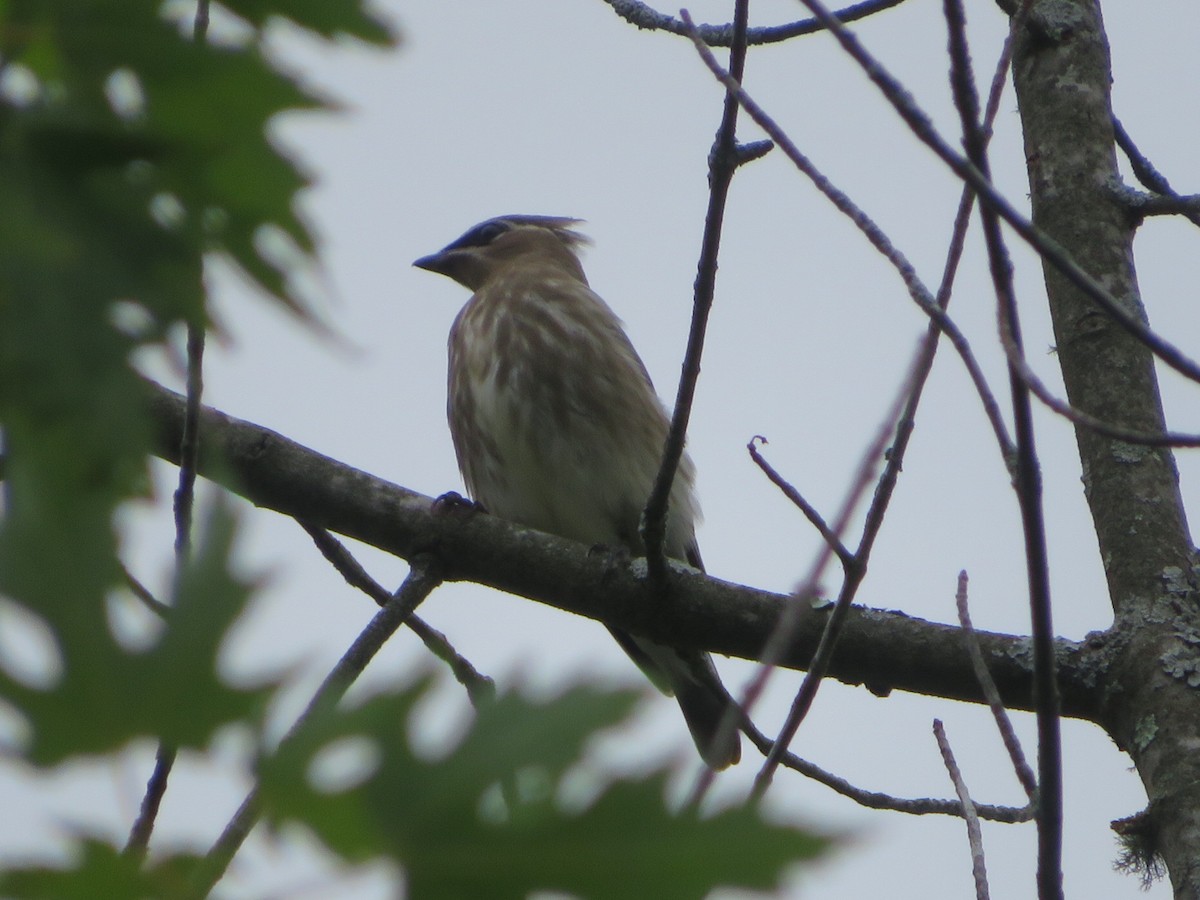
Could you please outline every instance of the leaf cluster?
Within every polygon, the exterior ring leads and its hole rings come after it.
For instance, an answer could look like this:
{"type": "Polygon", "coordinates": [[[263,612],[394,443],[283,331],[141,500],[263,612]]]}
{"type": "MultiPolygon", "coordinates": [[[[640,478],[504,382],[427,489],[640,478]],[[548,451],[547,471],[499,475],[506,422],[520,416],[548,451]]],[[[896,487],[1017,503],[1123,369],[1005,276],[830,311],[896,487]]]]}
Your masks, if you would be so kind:
{"type": "Polygon", "coordinates": [[[307,822],[325,844],[350,860],[385,855],[403,864],[410,896],[520,898],[538,890],[557,890],[591,898],[700,898],[719,883],[767,890],[775,885],[788,864],[814,857],[829,846],[829,840],[789,827],[766,824],[752,807],[733,808],[704,819],[691,812],[670,813],[663,804],[666,769],[611,784],[583,809],[573,809],[564,785],[592,734],[624,724],[639,694],[577,686],[546,702],[535,702],[511,692],[481,706],[469,734],[443,758],[429,759],[414,752],[407,737],[413,709],[426,694],[428,680],[403,692],[372,699],[356,709],[337,711],[287,743],[263,765],[260,783],[271,818],[307,822]],[[369,776],[346,789],[329,789],[316,774],[321,754],[350,741],[367,743],[379,763],[369,776]]]}
{"type": "Polygon", "coordinates": [[[131,354],[140,347],[162,344],[174,323],[206,324],[203,270],[207,256],[222,255],[276,301],[300,308],[285,271],[263,249],[267,235],[283,235],[304,259],[316,253],[316,239],[297,211],[297,195],[307,182],[297,165],[270,142],[268,126],[279,113],[323,105],[291,77],[278,70],[263,48],[263,29],[270,16],[284,17],[322,37],[344,34],[379,43],[391,40],[387,30],[355,4],[232,2],[219,9],[228,21],[242,24],[242,39],[217,46],[196,41],[184,22],[155,0],[1,0],[0,5],[0,416],[6,464],[0,538],[0,592],[49,629],[58,652],[61,676],[50,690],[38,690],[0,674],[0,685],[31,725],[30,760],[43,765],[59,762],[70,752],[106,752],[138,734],[157,733],[188,745],[203,739],[213,724],[246,711],[218,686],[210,659],[202,660],[245,601],[244,590],[222,573],[232,536],[225,525],[213,532],[190,576],[180,580],[169,629],[152,653],[134,655],[118,645],[106,623],[103,600],[122,581],[114,516],[121,503],[144,492],[151,434],[131,354]],[[208,695],[222,711],[199,709],[184,723],[169,695],[185,687],[208,695]]]}
{"type": "MultiPolygon", "coordinates": [[[[163,628],[148,648],[130,648],[115,635],[105,604],[125,584],[116,523],[123,505],[147,492],[151,432],[140,380],[131,361],[138,349],[164,346],[179,324],[208,328],[204,274],[209,260],[220,257],[274,302],[305,314],[292,269],[315,264],[319,243],[296,203],[309,178],[270,138],[272,122],[285,112],[329,107],[270,57],[263,38],[278,19],[326,40],[348,37],[378,45],[394,44],[395,36],[360,4],[319,0],[230,0],[212,6],[213,34],[194,33],[187,4],[154,0],[0,0],[0,528],[0,620],[33,622],[47,636],[44,679],[29,679],[0,655],[0,704],[25,726],[15,765],[49,769],[86,756],[120,753],[135,737],[154,736],[168,747],[205,749],[218,727],[243,722],[262,741],[262,712],[275,685],[235,688],[219,673],[218,653],[252,597],[254,587],[231,573],[238,529],[220,504],[210,511],[165,606],[163,628]]],[[[349,861],[384,856],[400,863],[413,896],[519,897],[543,888],[593,896],[700,897],[718,883],[770,888],[790,863],[819,853],[828,842],[792,828],[768,825],[750,808],[730,810],[705,819],[666,811],[662,800],[666,771],[612,785],[583,810],[562,804],[563,782],[593,732],[622,723],[637,698],[580,686],[545,704],[508,694],[483,705],[468,736],[442,760],[414,753],[405,730],[429,683],[425,679],[402,691],[316,716],[259,763],[261,802],[271,821],[304,823],[332,850],[349,861]],[[379,763],[351,786],[332,789],[318,777],[322,757],[346,740],[367,741],[379,763]]],[[[191,854],[153,852],[147,862],[100,839],[79,836],[72,863],[59,869],[32,863],[0,874],[0,895],[16,897],[191,897],[200,860],[191,854]]]]}

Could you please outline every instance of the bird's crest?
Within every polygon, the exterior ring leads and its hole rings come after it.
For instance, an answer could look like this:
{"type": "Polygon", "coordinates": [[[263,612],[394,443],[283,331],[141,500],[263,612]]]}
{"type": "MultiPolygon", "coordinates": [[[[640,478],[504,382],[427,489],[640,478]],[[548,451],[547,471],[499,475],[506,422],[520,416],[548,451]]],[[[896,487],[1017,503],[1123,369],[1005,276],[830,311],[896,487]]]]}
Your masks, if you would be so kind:
{"type": "Polygon", "coordinates": [[[568,217],[529,215],[506,215],[492,218],[472,228],[445,249],[454,249],[486,246],[503,234],[524,228],[536,228],[548,231],[555,235],[564,245],[573,250],[591,242],[587,237],[574,228],[584,220],[568,217]]]}

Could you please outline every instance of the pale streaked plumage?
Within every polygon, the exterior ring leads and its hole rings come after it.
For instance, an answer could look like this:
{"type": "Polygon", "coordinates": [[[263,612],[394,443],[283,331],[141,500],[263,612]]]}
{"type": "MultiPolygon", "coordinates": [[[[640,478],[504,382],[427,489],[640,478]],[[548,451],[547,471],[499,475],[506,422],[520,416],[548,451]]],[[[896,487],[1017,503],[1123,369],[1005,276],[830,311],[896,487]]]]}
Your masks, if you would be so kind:
{"type": "MultiPolygon", "coordinates": [[[[575,219],[534,216],[505,216],[482,223],[436,254],[418,260],[415,265],[449,276],[474,292],[451,329],[448,414],[459,463],[470,494],[492,513],[531,527],[590,544],[618,544],[640,554],[639,518],[659,465],[669,421],[642,363],[613,311],[589,288],[575,250],[584,240],[574,229],[575,219]]],[[[740,752],[736,734],[714,744],[715,730],[729,701],[707,654],[680,651],[614,630],[614,636],[658,687],[677,697],[702,756],[717,769],[736,761],[740,752]]],[[[685,454],[672,488],[665,549],[669,556],[701,566],[693,532],[700,513],[692,492],[694,467],[685,454]]]]}

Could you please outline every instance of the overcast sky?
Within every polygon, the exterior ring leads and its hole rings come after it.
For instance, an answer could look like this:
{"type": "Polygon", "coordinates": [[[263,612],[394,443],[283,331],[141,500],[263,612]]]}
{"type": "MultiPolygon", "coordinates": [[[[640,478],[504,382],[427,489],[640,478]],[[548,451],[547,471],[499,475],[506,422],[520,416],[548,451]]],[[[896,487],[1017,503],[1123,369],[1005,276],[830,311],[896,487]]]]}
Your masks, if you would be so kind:
{"type": "MultiPolygon", "coordinates": [[[[461,487],[444,418],[445,337],[466,291],[409,264],[484,218],[508,212],[580,216],[595,244],[583,257],[592,286],[621,314],[663,397],[673,398],[686,337],[707,190],[706,161],[723,93],[683,38],[634,30],[599,0],[394,0],[381,5],[405,37],[396,53],[319,46],[281,31],[275,41],[291,65],[347,106],[341,114],[289,118],[278,133],[318,178],[304,205],[325,242],[322,312],[339,339],[323,339],[216,272],[217,307],[229,340],[209,346],[206,402],[430,496],[461,487]]],[[[740,171],[730,197],[716,298],[689,440],[707,520],[698,536],[711,575],[785,592],[805,573],[820,539],[748,460],[744,444],[757,433],[770,439],[764,453],[819,509],[832,516],[926,326],[895,274],[778,152],[740,171]]],[[[951,622],[957,572],[967,569],[977,627],[1028,633],[1019,514],[989,430],[957,358],[942,350],[928,389],[898,491],[858,601],[951,622]]],[[[910,134],[848,58],[824,35],[751,50],[745,85],[824,171],[882,225],[931,287],[939,278],[960,185],[910,134]]],[[[985,709],[898,694],[886,700],[827,682],[793,749],[861,786],[905,796],[952,796],[929,725],[941,717],[976,800],[1020,805],[1021,795],[985,709]]],[[[292,521],[246,508],[244,565],[267,585],[228,656],[237,673],[297,671],[297,686],[276,712],[280,730],[374,611],[368,600],[347,590],[292,521]]],[[[970,860],[961,821],[866,811],[797,775],[779,775],[771,803],[782,815],[853,836],[843,853],[790,885],[786,897],[960,898],[971,894],[970,860]]],[[[1200,9],[1193,0],[1108,4],[1116,111],[1132,135],[1181,192],[1199,190],[1200,9]]],[[[637,672],[599,624],[471,586],[442,587],[421,612],[479,667],[505,685],[518,676],[549,686],[589,672],[636,684],[637,672]]],[[[1116,849],[1107,823],[1141,810],[1146,800],[1129,762],[1097,727],[1065,722],[1066,890],[1070,897],[1169,897],[1165,884],[1141,895],[1136,881],[1109,871],[1116,849]]],[[[1112,619],[1068,425],[1038,410],[1057,632],[1075,639],[1112,619]]],[[[149,742],[113,766],[93,766],[47,781],[0,771],[0,791],[30,809],[19,834],[0,826],[5,854],[45,848],[63,817],[124,833],[153,757],[149,742]]],[[[948,101],[941,3],[911,0],[856,29],[953,140],[956,116],[948,101]]],[[[252,840],[225,884],[227,897],[298,896],[388,897],[386,872],[368,868],[334,891],[313,845],[288,834],[252,840]]],[[[1194,227],[1154,220],[1138,236],[1138,268],[1152,323],[1194,354],[1200,346],[1194,291],[1200,275],[1194,227]]],[[[219,766],[186,760],[164,806],[160,836],[204,848],[238,804],[247,784],[223,774],[246,750],[233,736],[218,746],[219,766]]],[[[952,308],[999,393],[1006,383],[979,239],[973,231],[952,308]]],[[[1030,826],[984,826],[993,897],[1034,896],[1035,832],[1030,826]]],[[[637,740],[609,749],[627,762],[678,756],[690,778],[697,762],[673,701],[650,704],[637,740]]],[[[1061,393],[1037,263],[1014,242],[1027,348],[1036,370],[1061,393]]],[[[1012,85],[1002,101],[992,159],[998,185],[1022,208],[1028,192],[1012,85]]],[[[145,510],[129,519],[132,566],[149,580],[163,582],[171,554],[163,517],[145,510]]],[[[976,69],[989,78],[1007,23],[992,3],[969,3],[976,69]]],[[[368,672],[369,684],[397,678],[424,657],[416,639],[402,633],[368,672]]],[[[1163,379],[1172,427],[1200,431],[1194,395],[1163,379]]],[[[767,732],[778,722],[801,676],[778,675],[759,714],[767,732]]],[[[800,3],[757,0],[753,25],[802,17],[800,3]]],[[[752,758],[719,779],[720,798],[743,796],[756,770],[752,758]]],[[[462,693],[448,685],[431,720],[439,728],[461,720],[462,693]]],[[[362,547],[362,557],[381,582],[397,584],[405,565],[362,547]]],[[[732,2],[694,2],[697,20],[727,21],[732,2]]],[[[746,663],[718,661],[727,684],[737,690],[753,671],[746,663]]],[[[1183,456],[1184,494],[1195,506],[1200,470],[1183,456]]],[[[1034,755],[1032,716],[1017,714],[1017,727],[1034,755]]],[[[162,468],[164,506],[174,471],[162,468]]],[[[742,139],[762,136],[743,119],[742,139]]]]}

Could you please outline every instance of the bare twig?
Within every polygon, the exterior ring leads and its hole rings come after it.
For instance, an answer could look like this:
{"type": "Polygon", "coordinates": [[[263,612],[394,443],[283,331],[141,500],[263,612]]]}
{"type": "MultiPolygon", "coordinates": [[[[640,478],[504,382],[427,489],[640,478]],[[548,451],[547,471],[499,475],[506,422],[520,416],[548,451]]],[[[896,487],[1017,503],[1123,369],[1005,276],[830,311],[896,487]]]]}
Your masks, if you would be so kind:
{"type": "Polygon", "coordinates": [[[1177,447],[1181,448],[1200,447],[1200,434],[1167,431],[1155,433],[1126,428],[1112,422],[1090,415],[1055,396],[1036,374],[1025,359],[1013,351],[1011,344],[1003,343],[1010,365],[1025,386],[1050,410],[1076,424],[1102,435],[1131,444],[1158,447],[1177,447]]]}
{"type": "MultiPolygon", "coordinates": [[[[863,532],[855,556],[866,566],[890,503],[914,427],[917,410],[937,352],[939,335],[942,331],[939,318],[934,314],[914,365],[914,384],[908,403],[898,422],[896,434],[864,523],[863,532]]],[[[949,304],[974,200],[974,192],[964,185],[955,219],[941,281],[934,305],[943,315],[949,304]]],[[[994,70],[981,135],[985,144],[989,140],[1011,61],[1014,36],[1033,1],[1026,0],[1015,15],[994,70]]],[[[999,413],[999,408],[989,390],[979,390],[980,395],[1007,469],[1011,472],[1015,451],[999,413]]],[[[970,372],[974,359],[964,339],[960,347],[953,332],[947,332],[970,372]]]]}
{"type": "Polygon", "coordinates": [[[1001,735],[1002,741],[1010,757],[1017,777],[1030,800],[1036,798],[1037,788],[1036,777],[1030,767],[985,661],[970,617],[968,601],[968,576],[965,570],[959,573],[956,595],[956,607],[965,642],[976,676],[1001,735]]]}
{"type": "MultiPolygon", "coordinates": [[[[839,794],[866,808],[894,811],[912,815],[945,815],[961,817],[963,813],[962,803],[957,800],[930,798],[902,798],[880,792],[865,790],[803,758],[787,750],[781,757],[781,765],[823,784],[839,794]]],[[[1033,806],[1016,807],[976,804],[978,818],[1008,824],[1026,822],[1033,818],[1033,806]]],[[[748,723],[743,723],[742,731],[763,755],[768,755],[775,744],[771,739],[748,723]]]]}
{"type": "Polygon", "coordinates": [[[203,46],[207,41],[207,36],[210,19],[210,0],[197,0],[197,9],[193,24],[193,33],[195,41],[203,46]]]}
{"type": "MultiPolygon", "coordinates": [[[[656,10],[640,0],[604,0],[618,16],[640,29],[660,30],[679,35],[687,35],[688,29],[684,21],[656,10]]],[[[747,29],[747,44],[752,45],[769,44],[823,31],[824,27],[818,19],[811,18],[781,25],[747,29]]],[[[865,0],[835,12],[842,22],[856,21],[901,4],[905,0],[865,0]]],[[[730,23],[721,25],[700,24],[696,29],[704,42],[710,46],[729,47],[733,42],[734,25],[730,23]]]]}
{"type": "Polygon", "coordinates": [[[152,592],[126,568],[122,565],[122,573],[127,585],[136,598],[151,612],[158,617],[165,620],[170,611],[170,607],[153,596],[152,592]]]}
{"type": "Polygon", "coordinates": [[[979,817],[976,806],[972,800],[945,733],[943,723],[936,718],[933,723],[933,729],[945,766],[958,795],[962,808],[971,850],[973,874],[977,900],[988,900],[989,894],[985,861],[979,817]]]}
{"type": "MultiPolygon", "coordinates": [[[[1010,365],[1010,381],[1018,451],[1015,484],[1022,519],[1032,625],[1036,713],[1038,729],[1038,880],[1040,900],[1062,898],[1062,803],[1061,726],[1056,678],[1050,583],[1039,461],[1037,455],[1029,389],[1010,365]]],[[[968,49],[961,0],[943,0],[950,38],[951,80],[955,104],[960,115],[965,145],[973,167],[990,181],[990,169],[986,145],[978,125],[978,103],[968,49]]],[[[998,307],[1001,339],[1013,356],[1023,357],[1019,313],[1012,280],[1012,266],[1002,237],[997,210],[985,204],[980,213],[998,307]]]]}
{"type": "MultiPolygon", "coordinates": [[[[862,534],[854,556],[860,568],[865,571],[893,494],[914,427],[915,417],[937,350],[937,339],[942,330],[939,317],[933,316],[927,333],[912,364],[912,385],[905,408],[898,421],[895,436],[865,519],[862,534]]],[[[966,231],[974,194],[965,186],[958,209],[934,309],[943,314],[950,301],[954,281],[965,240],[966,231]]],[[[1032,0],[1026,0],[1013,23],[995,68],[983,128],[986,140],[999,107],[999,102],[1011,58],[1013,36],[1032,0]]],[[[989,414],[1006,467],[1011,468],[1014,451],[990,391],[980,390],[980,395],[989,414]]],[[[852,601],[858,589],[856,583],[844,585],[839,603],[852,601]]],[[[959,350],[969,369],[975,361],[964,341],[959,350]]]]}
{"type": "Polygon", "coordinates": [[[837,534],[833,532],[818,511],[779,473],[762,456],[757,448],[758,443],[767,443],[767,438],[757,434],[747,443],[747,449],[753,461],[796,507],[800,509],[818,531],[846,568],[854,564],[853,556],[842,542],[837,534]]]}
{"type": "MultiPolygon", "coordinates": [[[[846,571],[841,591],[826,624],[807,671],[783,725],[755,780],[754,796],[761,797],[767,789],[784,753],[809,710],[827,671],[854,597],[866,571],[862,558],[856,557],[846,571]]],[[[875,469],[895,428],[899,416],[919,374],[919,356],[903,380],[895,399],[866,449],[832,528],[836,535],[842,534],[873,478],[875,469]]],[[[818,583],[832,550],[827,544],[817,556],[797,591],[793,601],[780,617],[779,623],[760,656],[763,665],[747,690],[744,708],[748,709],[761,693],[770,674],[793,635],[800,609],[816,595],[818,583]]]]}
{"type": "MultiPolygon", "coordinates": [[[[938,338],[944,332],[937,318],[932,316],[926,336],[919,350],[920,358],[915,364],[917,374],[911,396],[898,424],[896,435],[889,450],[888,458],[866,517],[862,536],[856,555],[864,559],[870,555],[894,491],[914,427],[916,414],[938,350],[938,338]]],[[[948,307],[965,243],[967,229],[975,198],[974,192],[964,185],[956,213],[942,276],[935,299],[935,307],[944,313],[948,307]]],[[[995,67],[983,125],[985,139],[990,139],[992,125],[997,114],[1011,58],[1015,28],[1032,2],[1026,0],[1007,37],[995,67]]],[[[1010,469],[1014,450],[991,390],[983,390],[980,395],[1006,465],[1010,469]]],[[[955,343],[970,372],[974,358],[964,339],[961,346],[955,343]]]]}
{"type": "MultiPolygon", "coordinates": [[[[482,674],[452,646],[446,636],[413,613],[406,624],[425,644],[432,653],[448,665],[458,681],[466,689],[472,705],[477,707],[495,697],[495,685],[491,678],[482,674]]],[[[349,584],[366,594],[382,608],[392,599],[393,594],[372,578],[344,545],[327,530],[307,521],[298,522],[310,536],[320,551],[349,584]]]]}
{"type": "MultiPolygon", "coordinates": [[[[949,321],[944,314],[949,304],[974,201],[974,194],[968,186],[963,187],[934,308],[942,316],[931,315],[930,325],[913,364],[913,386],[906,406],[900,417],[886,463],[865,518],[862,535],[854,556],[866,568],[894,492],[914,428],[916,414],[938,349],[938,338],[943,331],[941,321],[949,321]]],[[[1015,16],[995,67],[981,130],[983,142],[989,141],[1011,60],[1014,35],[1033,1],[1026,0],[1015,16]]],[[[998,405],[980,376],[976,386],[983,385],[979,392],[1007,469],[1012,472],[1015,451],[999,413],[998,405]]],[[[948,334],[970,372],[975,360],[964,340],[956,342],[957,328],[948,334]]]]}
{"type": "MultiPolygon", "coordinates": [[[[726,201],[734,173],[743,161],[737,149],[736,133],[738,101],[728,92],[724,101],[722,117],[709,158],[709,199],[694,292],[693,315],[670,428],[664,448],[662,461],[642,517],[641,530],[651,582],[660,585],[664,583],[666,572],[664,542],[670,493],[682,454],[699,372],[709,314],[714,300],[718,255],[726,201]]],[[[745,36],[748,22],[748,0],[736,0],[734,22],[734,39],[730,52],[730,73],[734,81],[740,82],[743,76],[747,49],[745,36]]]]}
{"type": "Polygon", "coordinates": [[[176,756],[176,748],[168,743],[160,741],[156,751],[155,763],[144,792],[138,815],[135,819],[130,831],[123,853],[132,858],[140,861],[145,857],[161,803],[166,791],[169,778],[176,756]]]}
{"type": "MultiPolygon", "coordinates": [[[[373,617],[325,679],[303,712],[282,740],[281,746],[293,739],[314,718],[333,709],[345,693],[384,644],[411,616],[413,612],[441,582],[440,567],[434,559],[413,559],[409,575],[383,608],[373,617]]],[[[192,892],[195,897],[206,897],[219,880],[260,817],[262,809],[257,785],[248,795],[193,875],[192,892]]]]}

